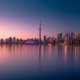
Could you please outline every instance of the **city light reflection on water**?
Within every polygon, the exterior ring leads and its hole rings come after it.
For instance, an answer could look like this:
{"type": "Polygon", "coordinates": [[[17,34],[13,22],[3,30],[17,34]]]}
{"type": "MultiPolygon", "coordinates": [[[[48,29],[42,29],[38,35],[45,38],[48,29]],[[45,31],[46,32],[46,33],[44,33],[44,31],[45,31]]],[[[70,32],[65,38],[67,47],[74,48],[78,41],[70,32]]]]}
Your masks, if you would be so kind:
{"type": "Polygon", "coordinates": [[[50,46],[52,45],[47,46],[39,45],[41,46],[37,45],[11,45],[13,46],[6,45],[2,45],[4,46],[0,46],[0,79],[11,79],[15,80],[22,79],[37,80],[41,79],[39,80],[43,80],[46,79],[44,80],[57,79],[72,79],[79,78],[80,72],[80,46],[72,46],[64,45],[50,46]]]}

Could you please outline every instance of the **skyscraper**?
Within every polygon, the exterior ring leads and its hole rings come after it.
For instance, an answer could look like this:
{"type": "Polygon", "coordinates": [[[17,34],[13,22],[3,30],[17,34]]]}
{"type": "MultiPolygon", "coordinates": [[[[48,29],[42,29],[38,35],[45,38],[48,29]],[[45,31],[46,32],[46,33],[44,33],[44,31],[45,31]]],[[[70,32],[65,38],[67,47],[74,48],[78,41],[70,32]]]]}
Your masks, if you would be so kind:
{"type": "Polygon", "coordinates": [[[63,35],[64,34],[60,33],[57,35],[58,41],[58,43],[61,43],[63,39],[63,35]]]}
{"type": "Polygon", "coordinates": [[[39,30],[39,42],[41,45],[41,21],[40,19],[39,30]]]}

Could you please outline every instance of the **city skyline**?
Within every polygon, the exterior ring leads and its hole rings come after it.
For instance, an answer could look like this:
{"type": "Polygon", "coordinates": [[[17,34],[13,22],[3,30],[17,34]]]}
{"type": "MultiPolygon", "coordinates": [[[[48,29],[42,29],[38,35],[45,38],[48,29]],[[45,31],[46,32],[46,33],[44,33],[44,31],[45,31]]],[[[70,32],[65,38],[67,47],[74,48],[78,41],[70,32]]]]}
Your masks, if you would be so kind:
{"type": "Polygon", "coordinates": [[[47,1],[43,0],[0,0],[0,38],[3,38],[14,37],[26,39],[27,38],[33,38],[37,37],[38,39],[38,30],[40,19],[42,20],[42,36],[46,35],[46,36],[50,37],[48,36],[56,36],[56,34],[65,32],[74,32],[79,33],[80,27],[80,11],[79,7],[80,7],[79,3],[80,1],[76,0],[77,1],[73,0],[69,0],[65,1],[61,0],[45,0],[47,1]]]}
{"type": "Polygon", "coordinates": [[[0,80],[72,80],[76,80],[80,78],[80,0],[0,0],[0,80]]]}
{"type": "Polygon", "coordinates": [[[49,36],[51,37],[44,36],[43,40],[41,37],[42,33],[40,32],[42,32],[41,27],[41,23],[40,21],[39,30],[39,34],[38,38],[30,38],[32,39],[28,38],[30,39],[25,39],[25,40],[21,38],[20,39],[15,37],[11,37],[7,38],[4,40],[5,39],[0,39],[0,45],[80,45],[80,34],[78,33],[71,32],[67,33],[61,33],[57,34],[57,37],[52,36],[54,37],[49,36]]]}

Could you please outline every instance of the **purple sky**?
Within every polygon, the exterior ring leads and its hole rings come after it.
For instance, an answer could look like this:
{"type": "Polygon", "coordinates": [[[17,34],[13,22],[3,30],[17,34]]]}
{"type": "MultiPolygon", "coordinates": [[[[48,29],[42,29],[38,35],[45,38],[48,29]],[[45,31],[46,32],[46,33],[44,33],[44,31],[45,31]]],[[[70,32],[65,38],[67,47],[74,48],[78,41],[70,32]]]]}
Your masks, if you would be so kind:
{"type": "Polygon", "coordinates": [[[25,38],[38,37],[38,31],[40,19],[42,20],[42,36],[46,35],[49,36],[49,35],[51,36],[55,36],[57,33],[62,32],[71,32],[69,31],[78,32],[79,34],[80,30],[80,4],[79,6],[80,1],[78,0],[74,1],[76,0],[69,0],[65,1],[61,0],[0,0],[0,37],[2,38],[6,38],[10,36],[12,37],[25,38]]]}

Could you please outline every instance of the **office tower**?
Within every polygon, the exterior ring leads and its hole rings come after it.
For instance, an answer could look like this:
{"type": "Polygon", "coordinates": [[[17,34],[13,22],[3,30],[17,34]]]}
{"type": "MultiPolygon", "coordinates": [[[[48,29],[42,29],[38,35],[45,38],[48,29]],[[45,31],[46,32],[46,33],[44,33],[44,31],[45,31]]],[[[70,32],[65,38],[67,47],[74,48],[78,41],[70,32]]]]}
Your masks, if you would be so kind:
{"type": "Polygon", "coordinates": [[[64,33],[64,44],[69,44],[69,34],[68,33],[64,33]]]}
{"type": "Polygon", "coordinates": [[[72,32],[71,33],[71,39],[73,39],[75,34],[72,32]]]}
{"type": "Polygon", "coordinates": [[[16,38],[14,36],[13,38],[13,44],[17,43],[16,42],[16,38]]]}
{"type": "Polygon", "coordinates": [[[46,36],[44,36],[44,43],[46,40],[46,36]]]}
{"type": "Polygon", "coordinates": [[[44,36],[44,43],[46,46],[46,36],[44,36]]]}
{"type": "Polygon", "coordinates": [[[53,36],[51,39],[51,44],[54,44],[55,42],[55,40],[53,36]]]}
{"type": "Polygon", "coordinates": [[[13,42],[12,43],[12,38],[10,36],[8,39],[8,44],[12,44],[13,42]]]}
{"type": "Polygon", "coordinates": [[[62,33],[59,33],[57,36],[58,39],[58,43],[61,43],[63,39],[63,37],[62,33]]]}
{"type": "Polygon", "coordinates": [[[71,44],[74,44],[75,43],[74,39],[75,37],[75,33],[71,32],[71,44]]]}
{"type": "Polygon", "coordinates": [[[1,38],[1,44],[5,43],[4,42],[3,38],[2,40],[1,38]]]}

